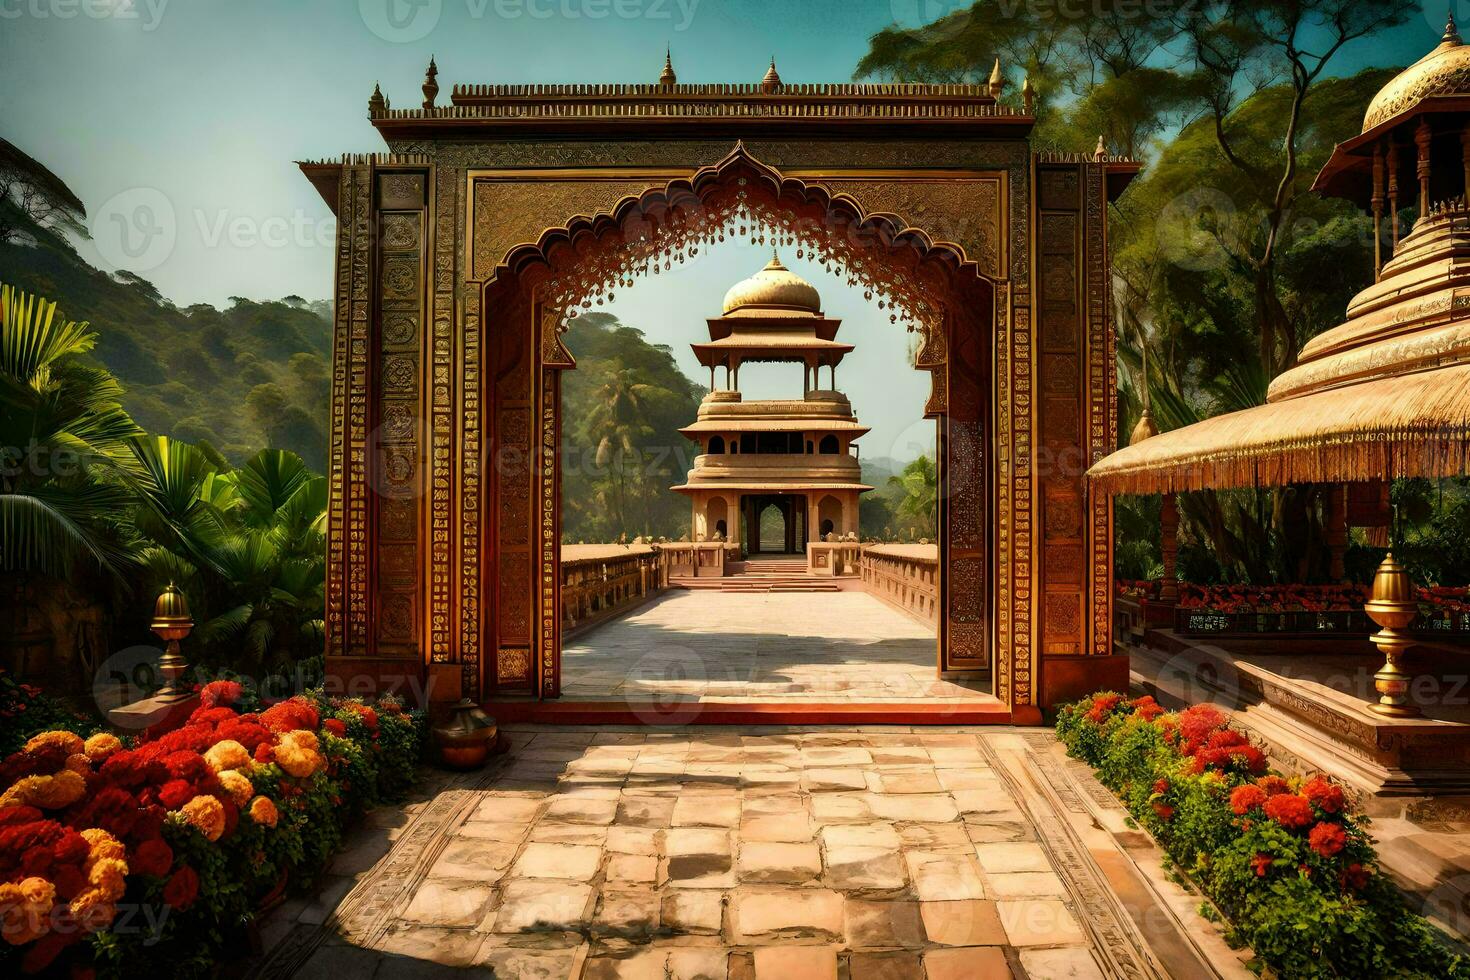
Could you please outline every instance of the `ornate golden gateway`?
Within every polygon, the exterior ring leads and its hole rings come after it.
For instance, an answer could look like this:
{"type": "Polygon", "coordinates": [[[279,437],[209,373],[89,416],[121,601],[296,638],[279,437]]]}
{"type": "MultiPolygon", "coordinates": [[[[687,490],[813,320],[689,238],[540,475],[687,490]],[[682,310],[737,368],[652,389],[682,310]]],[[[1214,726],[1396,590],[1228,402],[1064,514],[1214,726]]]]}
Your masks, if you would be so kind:
{"type": "Polygon", "coordinates": [[[428,83],[421,108],[395,109],[375,90],[368,114],[391,152],[300,165],[339,216],[327,612],[329,668],[334,677],[402,684],[428,676],[435,700],[518,691],[558,695],[559,371],[574,368],[556,334],[567,312],[656,262],[713,236],[738,216],[804,247],[893,302],[894,313],[923,335],[918,365],[934,379],[928,414],[940,421],[942,494],[939,669],[987,673],[1017,722],[1039,721],[1039,707],[1082,690],[1126,681],[1126,661],[1111,655],[1108,503],[1088,497],[1081,474],[1114,445],[1112,337],[1107,285],[1105,203],[1125,186],[1137,165],[1103,156],[1038,157],[1029,150],[1030,109],[1004,105],[1001,86],[784,85],[772,69],[758,85],[676,85],[670,68],[658,85],[456,86],[446,107],[428,83]]]}

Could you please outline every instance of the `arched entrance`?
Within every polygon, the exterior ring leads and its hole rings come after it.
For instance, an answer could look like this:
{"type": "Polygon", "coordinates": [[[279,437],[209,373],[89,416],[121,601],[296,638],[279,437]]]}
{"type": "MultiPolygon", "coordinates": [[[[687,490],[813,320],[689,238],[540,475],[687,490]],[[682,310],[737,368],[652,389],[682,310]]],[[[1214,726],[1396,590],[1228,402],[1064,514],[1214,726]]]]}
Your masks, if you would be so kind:
{"type": "MultiPolygon", "coordinates": [[[[746,208],[774,219],[783,242],[814,242],[843,275],[868,282],[922,333],[919,364],[935,379],[927,412],[938,421],[942,591],[933,597],[942,670],[993,670],[994,693],[1015,721],[1039,721],[1039,706],[1127,681],[1127,657],[1112,655],[1111,513],[1107,499],[1088,494],[1083,472],[1116,445],[1113,336],[1108,298],[1107,207],[1138,166],[1106,155],[1033,153],[1031,106],[990,85],[682,85],[670,80],[654,85],[454,85],[448,106],[426,80],[422,109],[371,99],[368,118],[390,151],[300,164],[338,218],[325,612],[328,676],[345,690],[412,689],[435,701],[510,693],[559,695],[557,596],[559,373],[573,366],[556,335],[569,310],[652,265],[655,244],[694,239],[746,192],[746,208]]],[[[685,251],[658,252],[660,275],[685,251]]]]}
{"type": "MultiPolygon", "coordinates": [[[[545,232],[537,243],[517,246],[484,289],[485,333],[492,340],[483,392],[497,441],[491,495],[500,502],[485,534],[484,594],[493,598],[495,634],[485,641],[511,653],[503,660],[518,666],[520,642],[537,669],[533,678],[505,677],[496,662],[484,678],[487,690],[517,689],[530,679],[543,696],[555,696],[561,682],[558,631],[560,372],[576,367],[558,339],[563,319],[646,270],[670,270],[675,260],[726,233],[754,234],[757,224],[788,246],[811,249],[869,289],[922,336],[917,366],[934,378],[926,415],[939,421],[941,504],[939,593],[946,597],[937,632],[935,668],[946,671],[985,671],[994,648],[994,554],[991,547],[989,505],[995,478],[988,447],[994,406],[990,373],[998,288],[957,246],[943,244],[886,214],[868,214],[855,198],[784,176],[737,146],[716,164],[625,199],[610,211],[545,232]],[[536,541],[526,540],[519,516],[535,513],[536,541]]],[[[761,532],[761,515],[771,505],[779,509],[784,534],[779,551],[798,552],[817,529],[802,524],[823,518],[804,500],[748,497],[747,544],[754,553],[775,550],[761,532]]],[[[841,506],[829,502],[825,516],[841,518],[841,506]]]]}

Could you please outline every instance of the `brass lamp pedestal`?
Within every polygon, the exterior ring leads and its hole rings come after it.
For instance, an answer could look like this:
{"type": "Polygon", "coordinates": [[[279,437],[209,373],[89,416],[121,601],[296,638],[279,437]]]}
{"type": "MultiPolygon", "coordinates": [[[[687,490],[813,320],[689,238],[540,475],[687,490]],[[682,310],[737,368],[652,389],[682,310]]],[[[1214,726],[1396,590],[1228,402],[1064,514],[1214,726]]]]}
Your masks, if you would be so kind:
{"type": "Polygon", "coordinates": [[[1385,663],[1374,676],[1376,689],[1380,692],[1379,702],[1368,707],[1375,712],[1390,717],[1416,717],[1422,714],[1421,708],[1409,701],[1408,690],[1413,676],[1401,667],[1403,655],[1417,643],[1412,637],[1403,632],[1418,616],[1418,606],[1407,571],[1389,552],[1375,574],[1371,598],[1365,605],[1365,611],[1382,629],[1369,638],[1385,656],[1385,663]]]}
{"type": "Polygon", "coordinates": [[[180,652],[180,641],[189,635],[194,625],[185,596],[174,584],[170,583],[157,599],[151,627],[154,633],[166,642],[165,652],[159,663],[159,671],[165,683],[155,696],[162,699],[180,699],[188,696],[189,692],[182,687],[181,680],[187,669],[187,662],[180,652]]]}

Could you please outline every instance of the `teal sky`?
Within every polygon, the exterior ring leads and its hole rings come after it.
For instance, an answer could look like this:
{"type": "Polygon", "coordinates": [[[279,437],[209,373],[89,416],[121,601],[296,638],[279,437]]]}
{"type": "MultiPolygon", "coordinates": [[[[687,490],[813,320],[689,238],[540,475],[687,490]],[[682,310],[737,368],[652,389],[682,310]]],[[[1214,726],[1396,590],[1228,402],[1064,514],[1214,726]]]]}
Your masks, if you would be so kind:
{"type": "MultiPolygon", "coordinates": [[[[231,294],[263,299],[297,294],[312,300],[330,295],[334,226],[330,214],[292,161],[383,148],[364,115],[375,79],[398,105],[415,104],[427,59],[436,56],[442,89],[468,82],[649,82],[656,79],[667,43],[683,82],[758,81],[773,54],[786,82],[848,81],[872,34],[895,21],[915,26],[963,5],[953,0],[0,0],[0,132],[60,175],[81,196],[92,218],[94,240],[83,253],[102,268],[128,268],[151,280],[175,303],[225,303],[231,294]],[[146,252],[129,253],[115,218],[147,202],[168,231],[146,252]]],[[[651,338],[684,349],[728,286],[761,264],[734,252],[710,260],[684,291],[612,310],[649,331],[651,338]]],[[[1443,23],[1445,4],[1431,0],[1408,25],[1344,51],[1335,70],[1344,75],[1370,64],[1408,63],[1433,46],[1443,23]]],[[[843,387],[881,391],[894,380],[881,363],[871,370],[855,363],[843,387]]],[[[850,306],[835,281],[822,289],[829,308],[850,306]]],[[[897,431],[871,437],[868,452],[901,436],[897,431]]],[[[888,352],[891,359],[904,350],[900,331],[888,352]]],[[[907,392],[901,400],[922,404],[922,393],[907,392]]],[[[1470,0],[1460,0],[1461,12],[1470,23],[1470,0]]]]}

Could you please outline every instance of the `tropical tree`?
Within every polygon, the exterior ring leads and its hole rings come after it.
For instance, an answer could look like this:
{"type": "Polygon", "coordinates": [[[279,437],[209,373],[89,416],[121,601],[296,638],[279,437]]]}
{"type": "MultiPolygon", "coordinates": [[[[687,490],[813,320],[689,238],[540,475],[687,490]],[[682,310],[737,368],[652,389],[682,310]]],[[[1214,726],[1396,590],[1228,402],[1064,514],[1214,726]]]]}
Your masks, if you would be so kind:
{"type": "Polygon", "coordinates": [[[57,318],[56,304],[0,283],[0,572],[37,572],[63,579],[70,577],[78,560],[84,558],[121,581],[131,565],[131,558],[116,529],[131,499],[125,482],[129,440],[142,432],[119,404],[123,389],[106,371],[85,365],[80,359],[97,341],[87,324],[57,318]]]}
{"type": "Polygon", "coordinates": [[[938,485],[936,463],[927,455],[922,455],[905,466],[902,472],[889,478],[889,485],[901,491],[903,495],[898,504],[897,513],[912,520],[922,536],[935,538],[937,526],[938,485]]]}

